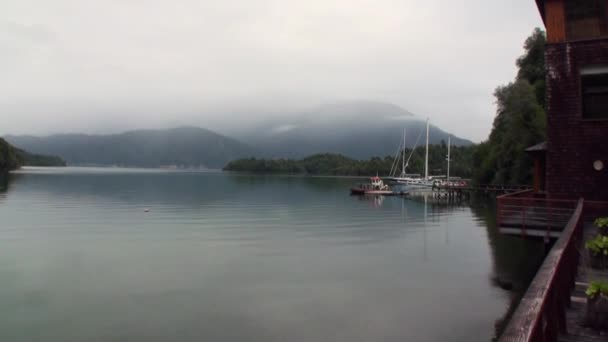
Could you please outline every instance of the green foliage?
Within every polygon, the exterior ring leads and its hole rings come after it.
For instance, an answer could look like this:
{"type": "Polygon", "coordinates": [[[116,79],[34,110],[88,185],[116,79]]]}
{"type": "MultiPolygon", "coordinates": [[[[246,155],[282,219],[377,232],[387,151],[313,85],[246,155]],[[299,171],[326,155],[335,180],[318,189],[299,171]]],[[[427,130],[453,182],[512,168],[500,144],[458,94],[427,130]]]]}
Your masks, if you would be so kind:
{"type": "Polygon", "coordinates": [[[603,235],[608,235],[608,217],[599,217],[601,218],[597,218],[594,222],[594,224],[598,229],[599,233],[603,235]]]}
{"type": "Polygon", "coordinates": [[[602,218],[598,218],[594,221],[594,225],[599,228],[604,228],[608,227],[608,217],[600,217],[602,218]]]}
{"type": "Polygon", "coordinates": [[[504,86],[497,87],[494,93],[497,105],[497,111],[492,130],[488,140],[480,144],[473,155],[474,181],[478,183],[496,183],[517,185],[531,183],[533,166],[533,159],[525,152],[526,148],[541,142],[546,139],[546,115],[544,110],[545,74],[544,54],[545,36],[543,31],[537,28],[526,41],[524,47],[527,52],[516,61],[519,71],[515,81],[504,86]]]}
{"type": "Polygon", "coordinates": [[[585,292],[588,297],[590,298],[594,298],[599,295],[601,295],[608,296],[608,283],[601,281],[592,281],[585,292]]]}
{"type": "MultiPolygon", "coordinates": [[[[263,173],[304,174],[317,175],[335,175],[368,176],[375,175],[388,176],[395,158],[389,155],[383,158],[375,157],[368,160],[357,160],[338,154],[316,154],[300,160],[284,159],[258,159],[254,158],[238,159],[227,164],[223,169],[229,171],[263,173]]],[[[450,172],[452,176],[458,176],[466,178],[470,177],[472,173],[472,162],[475,146],[459,147],[452,146],[450,172]]],[[[447,171],[446,157],[447,153],[447,145],[442,144],[438,145],[429,145],[429,174],[444,175],[447,171]]],[[[406,172],[423,174],[424,170],[425,147],[418,147],[413,154],[406,172]]],[[[406,149],[406,153],[408,156],[411,150],[406,149]]]]}
{"type": "Polygon", "coordinates": [[[591,251],[594,256],[608,256],[608,236],[601,235],[597,235],[594,239],[590,240],[585,243],[585,248],[586,248],[591,251]]]}
{"type": "Polygon", "coordinates": [[[527,38],[524,44],[525,54],[517,59],[516,64],[519,69],[517,77],[517,80],[526,80],[534,87],[537,100],[540,105],[545,109],[545,53],[545,47],[546,39],[545,32],[536,27],[531,36],[527,38]]]}

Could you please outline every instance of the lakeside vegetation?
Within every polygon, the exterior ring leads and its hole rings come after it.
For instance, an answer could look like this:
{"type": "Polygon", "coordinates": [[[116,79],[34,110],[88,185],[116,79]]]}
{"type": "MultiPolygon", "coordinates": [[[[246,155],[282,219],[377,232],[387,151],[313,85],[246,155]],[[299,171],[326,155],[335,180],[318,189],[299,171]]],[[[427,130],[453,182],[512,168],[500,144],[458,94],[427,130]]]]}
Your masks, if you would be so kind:
{"type": "Polygon", "coordinates": [[[42,155],[29,153],[23,150],[16,148],[8,143],[2,138],[0,138],[0,173],[5,173],[17,169],[22,166],[66,166],[66,164],[60,157],[42,155]]]}
{"type": "Polygon", "coordinates": [[[480,183],[517,184],[530,184],[533,177],[533,159],[524,151],[528,147],[543,142],[546,138],[545,89],[545,63],[544,59],[545,45],[545,33],[537,28],[525,42],[524,47],[525,51],[524,55],[517,59],[518,73],[514,81],[506,85],[497,87],[494,93],[496,100],[497,110],[492,130],[487,140],[477,145],[473,160],[474,179],[480,183]]]}
{"type": "MultiPolygon", "coordinates": [[[[533,160],[526,154],[525,149],[546,140],[545,87],[545,65],[544,61],[545,33],[537,28],[526,40],[524,46],[525,53],[516,62],[518,73],[514,81],[506,85],[498,86],[494,92],[497,108],[492,130],[487,140],[474,146],[451,146],[451,175],[466,178],[472,178],[476,184],[509,184],[513,185],[530,184],[532,180],[533,160]]],[[[394,156],[376,157],[366,160],[357,160],[338,154],[316,154],[300,160],[288,159],[263,159],[249,158],[232,161],[223,168],[227,171],[262,173],[368,176],[374,175],[389,176],[394,156]]],[[[445,175],[447,171],[447,146],[443,140],[441,144],[429,146],[429,173],[435,175],[445,175]]],[[[424,174],[424,147],[417,147],[412,155],[407,172],[411,174],[424,174]]],[[[405,149],[408,156],[411,150],[405,149]]]]}
{"type": "MultiPolygon", "coordinates": [[[[394,162],[394,156],[376,157],[366,160],[357,160],[338,154],[331,154],[316,154],[299,160],[291,159],[266,159],[246,158],[233,161],[226,165],[223,170],[227,171],[261,173],[269,173],[321,175],[362,176],[378,175],[383,176],[389,176],[394,162]]],[[[471,168],[474,148],[470,146],[464,147],[451,146],[451,157],[452,161],[450,165],[451,174],[467,178],[473,174],[471,168]]],[[[447,153],[447,145],[443,143],[439,145],[429,145],[429,169],[431,174],[447,174],[447,169],[446,157],[447,153]]],[[[424,147],[419,147],[414,150],[407,169],[408,173],[414,173],[423,174],[425,151],[424,147]]],[[[406,155],[410,155],[411,149],[406,149],[406,155]]],[[[398,165],[397,170],[398,175],[402,167],[398,165]]]]}

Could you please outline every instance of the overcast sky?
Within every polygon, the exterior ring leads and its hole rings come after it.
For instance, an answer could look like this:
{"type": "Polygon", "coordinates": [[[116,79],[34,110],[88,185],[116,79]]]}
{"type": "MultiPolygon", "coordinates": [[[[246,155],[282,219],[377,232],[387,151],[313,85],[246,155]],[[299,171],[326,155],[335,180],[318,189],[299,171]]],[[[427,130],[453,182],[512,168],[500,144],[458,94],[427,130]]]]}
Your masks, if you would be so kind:
{"type": "Polygon", "coordinates": [[[541,22],[534,0],[399,0],[14,0],[2,0],[0,6],[0,134],[42,134],[80,131],[90,133],[114,132],[137,128],[164,127],[189,124],[215,128],[223,127],[242,118],[262,118],[263,113],[300,110],[328,102],[359,100],[390,101],[422,117],[430,117],[433,123],[460,136],[477,141],[487,138],[495,111],[493,89],[512,80],[516,71],[514,61],[521,53],[524,40],[541,22]]]}

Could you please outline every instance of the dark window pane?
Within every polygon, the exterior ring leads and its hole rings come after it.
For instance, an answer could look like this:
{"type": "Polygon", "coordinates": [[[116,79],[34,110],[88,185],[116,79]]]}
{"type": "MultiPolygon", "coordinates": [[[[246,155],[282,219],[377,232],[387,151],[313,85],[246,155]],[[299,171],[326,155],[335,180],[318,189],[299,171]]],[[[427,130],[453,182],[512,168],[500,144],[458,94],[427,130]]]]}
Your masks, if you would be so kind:
{"type": "Polygon", "coordinates": [[[582,75],[582,82],[583,112],[583,117],[588,118],[608,118],[608,74],[599,74],[597,75],[582,75]]]}

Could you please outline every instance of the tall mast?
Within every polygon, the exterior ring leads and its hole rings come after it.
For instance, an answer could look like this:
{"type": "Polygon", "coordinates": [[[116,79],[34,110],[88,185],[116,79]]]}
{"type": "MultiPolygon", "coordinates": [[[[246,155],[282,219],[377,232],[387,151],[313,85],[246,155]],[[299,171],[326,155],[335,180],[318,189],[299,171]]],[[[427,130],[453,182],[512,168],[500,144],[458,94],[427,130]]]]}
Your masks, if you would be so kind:
{"type": "Polygon", "coordinates": [[[451,135],[449,135],[448,138],[448,143],[447,160],[447,181],[449,184],[450,176],[450,147],[451,143],[450,138],[451,140],[451,135]]]}
{"type": "Polygon", "coordinates": [[[402,177],[405,177],[406,172],[405,167],[405,153],[406,144],[405,139],[406,141],[406,128],[404,128],[403,139],[403,144],[402,167],[402,177]]]}
{"type": "Polygon", "coordinates": [[[425,180],[427,180],[429,179],[428,172],[428,159],[429,149],[428,151],[429,145],[429,120],[427,117],[426,128],[426,147],[425,166],[425,180]]]}

